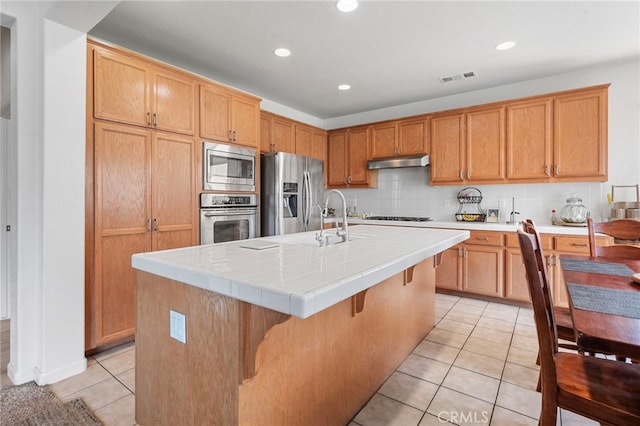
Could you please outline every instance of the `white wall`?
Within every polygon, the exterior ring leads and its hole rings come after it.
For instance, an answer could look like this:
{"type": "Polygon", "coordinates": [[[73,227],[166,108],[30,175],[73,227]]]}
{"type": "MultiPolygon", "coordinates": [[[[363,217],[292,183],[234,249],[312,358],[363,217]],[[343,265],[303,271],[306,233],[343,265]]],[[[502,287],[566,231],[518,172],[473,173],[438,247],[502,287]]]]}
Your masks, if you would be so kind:
{"type": "Polygon", "coordinates": [[[10,283],[12,292],[11,349],[8,376],[16,384],[34,380],[39,384],[51,383],[87,369],[84,354],[84,185],[86,34],[45,19],[45,14],[52,4],[48,2],[3,2],[3,14],[15,18],[12,35],[14,39],[16,96],[12,100],[15,104],[9,138],[15,149],[15,176],[9,184],[16,195],[11,202],[17,213],[13,233],[16,261],[15,281],[10,283]]]}
{"type": "MultiPolygon", "coordinates": [[[[566,203],[566,199],[572,191],[579,194],[596,219],[608,216],[606,194],[611,191],[611,185],[627,185],[640,183],[640,78],[640,59],[634,59],[606,64],[560,75],[397,107],[324,121],[325,128],[335,128],[447,109],[607,83],[611,83],[609,90],[609,181],[605,183],[521,184],[477,186],[483,194],[482,208],[499,208],[499,200],[507,200],[507,213],[511,211],[511,198],[515,197],[517,211],[521,213],[520,218],[531,218],[541,224],[550,223],[551,208],[558,210],[566,203]]],[[[353,198],[357,199],[359,212],[385,215],[431,216],[438,220],[454,220],[454,214],[458,206],[456,199],[457,192],[466,186],[448,187],[437,187],[428,185],[428,169],[391,169],[379,171],[379,189],[349,189],[343,191],[350,204],[353,198]],[[445,208],[445,200],[452,200],[452,208],[445,208]]],[[[616,201],[631,201],[635,199],[635,190],[617,190],[616,201]]]]}

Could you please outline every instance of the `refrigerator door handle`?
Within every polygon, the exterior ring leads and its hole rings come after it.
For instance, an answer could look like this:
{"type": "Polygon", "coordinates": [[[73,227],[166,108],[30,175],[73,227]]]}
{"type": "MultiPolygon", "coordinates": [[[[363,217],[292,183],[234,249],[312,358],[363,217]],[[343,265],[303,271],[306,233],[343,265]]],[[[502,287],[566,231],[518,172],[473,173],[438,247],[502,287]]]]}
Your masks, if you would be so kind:
{"type": "Polygon", "coordinates": [[[304,230],[307,231],[310,222],[311,208],[311,190],[310,173],[307,171],[303,171],[303,182],[304,200],[303,204],[304,208],[303,217],[304,230]]]}

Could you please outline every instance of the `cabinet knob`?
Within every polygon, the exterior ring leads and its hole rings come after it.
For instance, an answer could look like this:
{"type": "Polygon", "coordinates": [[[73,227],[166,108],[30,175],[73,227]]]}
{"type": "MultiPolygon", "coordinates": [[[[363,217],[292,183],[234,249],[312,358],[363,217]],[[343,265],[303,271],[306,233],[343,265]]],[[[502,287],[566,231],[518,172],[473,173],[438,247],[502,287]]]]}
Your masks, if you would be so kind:
{"type": "Polygon", "coordinates": [[[156,127],[157,127],[158,124],[157,119],[157,113],[154,113],[153,116],[153,126],[156,127]]]}
{"type": "Polygon", "coordinates": [[[151,113],[149,112],[147,112],[147,125],[150,126],[151,124],[151,113]]]}

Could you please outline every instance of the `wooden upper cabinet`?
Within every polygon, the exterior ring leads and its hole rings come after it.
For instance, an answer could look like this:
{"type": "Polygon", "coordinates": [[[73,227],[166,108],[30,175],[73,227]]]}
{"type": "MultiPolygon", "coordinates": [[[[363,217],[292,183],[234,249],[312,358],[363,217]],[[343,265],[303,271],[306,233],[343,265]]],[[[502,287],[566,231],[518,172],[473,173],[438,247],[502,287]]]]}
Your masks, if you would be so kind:
{"type": "Polygon", "coordinates": [[[370,187],[377,185],[377,173],[369,171],[366,167],[366,163],[369,157],[370,149],[369,129],[366,126],[333,132],[329,132],[327,153],[328,151],[327,185],[335,187],[359,186],[370,187]]]}
{"type": "Polygon", "coordinates": [[[504,106],[485,109],[475,109],[466,113],[466,166],[465,179],[470,182],[501,181],[505,179],[505,112],[504,106]]]}
{"type": "Polygon", "coordinates": [[[154,74],[152,114],[152,127],[162,130],[173,131],[190,135],[194,135],[196,129],[197,89],[197,85],[195,80],[180,73],[162,69],[157,69],[154,74]]]}
{"type": "Polygon", "coordinates": [[[101,119],[193,135],[196,127],[197,89],[195,79],[183,73],[166,69],[126,55],[96,47],[93,49],[94,59],[94,116],[101,119]]]}
{"type": "Polygon", "coordinates": [[[328,136],[328,156],[327,179],[327,185],[331,187],[341,187],[347,185],[347,163],[346,159],[347,155],[347,146],[348,132],[346,131],[330,132],[328,136]]]}
{"type": "Polygon", "coordinates": [[[261,113],[260,118],[260,152],[272,152],[271,129],[271,118],[263,113],[261,113]]]}
{"type": "Polygon", "coordinates": [[[412,155],[429,154],[430,150],[429,131],[430,117],[425,117],[427,118],[404,120],[398,123],[398,139],[399,155],[412,155]]]}
{"type": "Polygon", "coordinates": [[[431,156],[430,160],[431,176],[431,182],[434,184],[458,184],[464,182],[465,154],[465,134],[466,130],[464,113],[434,115],[431,120],[431,156]]]}
{"type": "Polygon", "coordinates": [[[327,131],[278,115],[265,111],[260,111],[260,127],[261,139],[260,148],[261,152],[287,152],[323,160],[326,160],[327,140],[327,131]]]}
{"type": "Polygon", "coordinates": [[[397,142],[398,138],[398,127],[397,123],[383,123],[374,125],[371,128],[371,146],[372,158],[381,158],[397,156],[398,152],[397,142]]]}
{"type": "Polygon", "coordinates": [[[200,84],[200,136],[204,138],[221,141],[227,141],[230,139],[231,119],[231,95],[215,86],[200,84]]]}
{"type": "Polygon", "coordinates": [[[293,153],[295,150],[295,143],[294,139],[295,135],[294,130],[294,124],[290,121],[277,118],[273,118],[271,125],[271,139],[274,152],[286,152],[293,153]]]}
{"type": "Polygon", "coordinates": [[[234,93],[229,89],[211,84],[200,84],[200,136],[207,139],[240,144],[258,148],[260,119],[259,100],[234,93]]]}
{"type": "Polygon", "coordinates": [[[366,163],[369,158],[369,132],[368,128],[361,128],[359,129],[353,129],[349,131],[349,138],[347,146],[348,170],[347,183],[350,185],[368,185],[370,172],[366,167],[366,163]]]}
{"type": "Polygon", "coordinates": [[[326,160],[327,136],[327,132],[321,129],[296,123],[295,126],[295,153],[301,155],[322,160],[326,160]]]}
{"type": "Polygon", "coordinates": [[[608,85],[588,90],[554,97],[554,129],[553,133],[554,141],[553,158],[554,156],[553,177],[557,180],[577,180],[586,179],[600,181],[607,181],[607,145],[608,85]]]}
{"type": "Polygon", "coordinates": [[[326,161],[327,157],[327,132],[323,130],[314,128],[312,130],[312,157],[326,161]]]}
{"type": "Polygon", "coordinates": [[[94,56],[94,116],[98,118],[147,127],[150,122],[149,114],[151,109],[150,100],[150,84],[152,71],[147,63],[127,56],[106,50],[95,48],[93,52],[94,56]]]}
{"type": "Polygon", "coordinates": [[[382,123],[371,126],[371,158],[381,158],[397,156],[427,154],[429,153],[428,141],[429,139],[429,118],[421,118],[419,119],[411,119],[387,123],[382,123]]]}
{"type": "Polygon", "coordinates": [[[260,101],[256,98],[251,98],[233,95],[232,98],[232,118],[231,125],[233,140],[234,143],[245,145],[257,148],[258,144],[259,130],[259,121],[260,101]]]}
{"type": "Polygon", "coordinates": [[[512,180],[547,180],[551,175],[552,164],[553,118],[553,99],[549,97],[520,102],[509,103],[506,107],[507,115],[506,120],[507,129],[506,133],[507,179],[512,180]]]}

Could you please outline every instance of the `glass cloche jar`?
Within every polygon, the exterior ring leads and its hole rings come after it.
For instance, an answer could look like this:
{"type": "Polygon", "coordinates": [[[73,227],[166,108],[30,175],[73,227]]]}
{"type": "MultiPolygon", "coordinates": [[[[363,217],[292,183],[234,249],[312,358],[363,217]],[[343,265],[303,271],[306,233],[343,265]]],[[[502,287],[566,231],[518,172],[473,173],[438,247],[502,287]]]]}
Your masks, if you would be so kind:
{"type": "Polygon", "coordinates": [[[576,193],[572,193],[567,200],[567,204],[561,208],[560,213],[560,217],[563,222],[568,223],[585,223],[589,214],[589,210],[582,204],[582,200],[576,193]]]}

